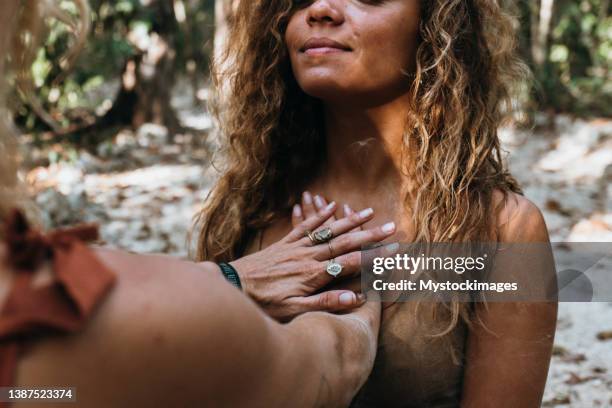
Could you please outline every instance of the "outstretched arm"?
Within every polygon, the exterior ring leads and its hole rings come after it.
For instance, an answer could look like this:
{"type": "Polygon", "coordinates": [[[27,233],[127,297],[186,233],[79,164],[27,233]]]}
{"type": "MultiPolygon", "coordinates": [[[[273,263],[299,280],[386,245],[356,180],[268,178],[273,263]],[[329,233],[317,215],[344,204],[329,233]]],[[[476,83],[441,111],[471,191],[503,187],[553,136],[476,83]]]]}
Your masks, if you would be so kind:
{"type": "Polygon", "coordinates": [[[77,335],[35,342],[19,364],[17,385],[60,385],[76,387],[79,405],[88,407],[189,406],[346,406],[367,377],[373,364],[380,314],[379,305],[372,301],[349,315],[338,316],[319,312],[306,314],[285,325],[281,325],[265,315],[254,303],[225,281],[213,264],[197,265],[162,256],[139,256],[111,250],[96,250],[101,260],[118,273],[118,283],[85,330],[77,335]]]}

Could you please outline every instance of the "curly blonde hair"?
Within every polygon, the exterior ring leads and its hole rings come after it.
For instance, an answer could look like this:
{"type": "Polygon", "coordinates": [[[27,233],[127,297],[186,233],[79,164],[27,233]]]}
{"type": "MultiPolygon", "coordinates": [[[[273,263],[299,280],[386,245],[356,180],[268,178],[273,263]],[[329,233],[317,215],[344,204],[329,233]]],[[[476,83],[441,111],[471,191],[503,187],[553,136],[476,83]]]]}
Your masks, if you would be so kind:
{"type": "MultiPolygon", "coordinates": [[[[411,91],[410,127],[404,131],[404,157],[416,158],[403,169],[416,187],[405,196],[405,205],[415,224],[418,242],[468,241],[490,237],[494,227],[492,212],[494,190],[520,193],[520,188],[503,164],[497,130],[512,107],[515,85],[528,76],[528,68],[518,57],[514,17],[496,0],[421,0],[420,42],[417,53],[417,68],[411,91]]],[[[224,143],[223,155],[227,165],[196,220],[199,232],[197,259],[202,260],[229,261],[241,255],[256,232],[289,213],[292,205],[298,203],[302,189],[317,176],[311,169],[322,169],[326,149],[321,102],[307,95],[301,90],[293,76],[284,40],[284,34],[289,18],[297,6],[293,0],[240,1],[223,57],[213,63],[213,79],[217,92],[212,105],[224,143]]]]}

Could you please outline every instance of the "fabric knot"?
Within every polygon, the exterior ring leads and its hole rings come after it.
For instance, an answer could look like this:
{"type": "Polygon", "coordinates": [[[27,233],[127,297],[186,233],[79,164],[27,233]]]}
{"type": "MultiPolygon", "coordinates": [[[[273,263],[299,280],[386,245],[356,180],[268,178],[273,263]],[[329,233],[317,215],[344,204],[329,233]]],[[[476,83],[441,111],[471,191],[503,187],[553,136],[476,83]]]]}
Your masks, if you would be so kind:
{"type": "Polygon", "coordinates": [[[11,214],[6,223],[6,228],[5,233],[8,252],[7,262],[9,266],[18,271],[34,271],[39,267],[41,263],[52,258],[54,253],[54,247],[58,248],[67,249],[73,243],[77,241],[90,242],[99,239],[98,227],[94,225],[82,225],[70,228],[56,230],[46,235],[38,231],[31,228],[24,214],[19,210],[14,210],[11,214]]]}
{"type": "MultiPolygon", "coordinates": [[[[82,329],[96,307],[104,298],[114,285],[115,275],[98,257],[95,252],[82,242],[98,239],[98,228],[90,224],[43,234],[30,227],[23,213],[15,209],[7,221],[5,234],[8,266],[16,272],[9,292],[3,305],[0,305],[0,387],[13,386],[18,359],[24,339],[38,339],[52,333],[74,333],[82,329]],[[40,286],[32,284],[34,274],[41,262],[52,259],[53,279],[50,283],[40,286]]],[[[0,408],[6,406],[0,401],[0,408]]]]}

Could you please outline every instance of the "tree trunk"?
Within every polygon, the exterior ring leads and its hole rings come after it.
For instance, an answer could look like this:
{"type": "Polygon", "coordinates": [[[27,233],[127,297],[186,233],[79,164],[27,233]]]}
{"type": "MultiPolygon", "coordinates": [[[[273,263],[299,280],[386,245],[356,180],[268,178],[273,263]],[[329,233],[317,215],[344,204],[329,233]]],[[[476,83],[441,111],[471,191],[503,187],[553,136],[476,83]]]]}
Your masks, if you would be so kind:
{"type": "Polygon", "coordinates": [[[140,53],[126,63],[122,75],[122,86],[111,108],[99,122],[99,126],[131,125],[135,129],[145,123],[153,123],[166,126],[171,135],[183,129],[171,104],[171,94],[175,81],[175,62],[174,35],[179,28],[171,1],[165,0],[154,0],[150,6],[153,11],[152,30],[149,34],[150,40],[145,47],[140,49],[140,53]]]}
{"type": "Polygon", "coordinates": [[[532,55],[535,66],[542,67],[546,61],[548,53],[549,38],[554,6],[554,0],[541,0],[537,20],[535,12],[532,16],[532,55]]]}
{"type": "Polygon", "coordinates": [[[233,17],[238,6],[239,0],[215,0],[215,22],[214,55],[217,59],[221,57],[229,32],[229,30],[233,21],[233,17]]]}

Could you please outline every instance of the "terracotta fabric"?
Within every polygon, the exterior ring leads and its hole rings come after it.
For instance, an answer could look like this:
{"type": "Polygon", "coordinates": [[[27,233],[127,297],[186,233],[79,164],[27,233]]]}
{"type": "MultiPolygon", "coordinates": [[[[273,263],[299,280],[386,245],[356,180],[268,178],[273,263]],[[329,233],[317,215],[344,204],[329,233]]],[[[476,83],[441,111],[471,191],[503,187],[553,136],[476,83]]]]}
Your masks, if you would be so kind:
{"type": "MultiPolygon", "coordinates": [[[[98,228],[93,225],[85,225],[63,230],[57,230],[47,234],[31,229],[22,213],[15,211],[7,222],[5,234],[8,253],[7,260],[9,267],[15,271],[12,287],[0,312],[0,386],[13,386],[16,366],[23,340],[40,338],[47,333],[72,333],[81,329],[101,301],[108,293],[115,281],[115,274],[104,265],[84,242],[98,239],[98,228]],[[48,260],[52,261],[54,275],[52,283],[41,287],[32,287],[32,280],[34,273],[41,263],[48,260]]],[[[6,407],[7,403],[0,403],[0,408],[6,407]]]]}

